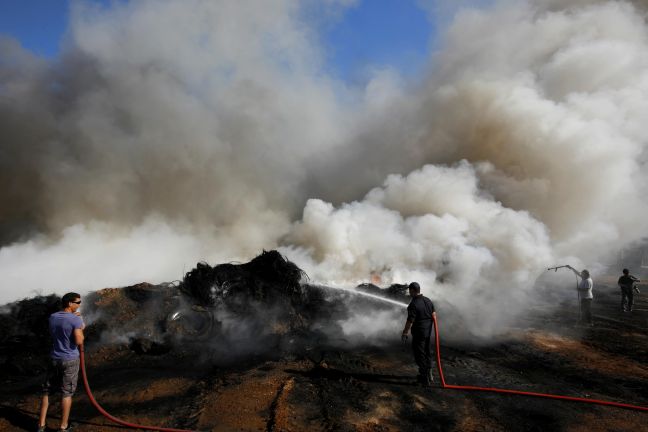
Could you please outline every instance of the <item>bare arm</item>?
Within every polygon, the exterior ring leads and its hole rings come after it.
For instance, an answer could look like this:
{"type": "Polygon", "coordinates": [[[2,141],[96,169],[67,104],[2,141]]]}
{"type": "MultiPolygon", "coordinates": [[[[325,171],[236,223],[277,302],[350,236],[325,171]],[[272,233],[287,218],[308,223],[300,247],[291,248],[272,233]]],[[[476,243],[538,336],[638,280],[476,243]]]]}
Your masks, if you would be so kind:
{"type": "Polygon", "coordinates": [[[413,323],[412,321],[408,319],[405,324],[405,326],[402,333],[403,336],[407,336],[409,334],[411,327],[413,323]]]}
{"type": "Polygon", "coordinates": [[[581,277],[581,272],[578,271],[569,265],[565,266],[570,269],[573,272],[579,277],[581,277]]]}
{"type": "Polygon", "coordinates": [[[84,341],[84,336],[83,329],[79,328],[74,330],[74,335],[75,343],[80,346],[81,345],[83,345],[84,341]]]}

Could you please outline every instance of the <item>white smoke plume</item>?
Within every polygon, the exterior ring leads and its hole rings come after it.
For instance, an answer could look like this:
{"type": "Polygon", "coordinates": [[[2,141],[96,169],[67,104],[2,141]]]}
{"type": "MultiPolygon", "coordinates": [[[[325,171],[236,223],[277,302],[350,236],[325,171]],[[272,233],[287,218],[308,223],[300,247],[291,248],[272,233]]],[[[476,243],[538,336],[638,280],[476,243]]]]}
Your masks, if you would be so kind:
{"type": "MultiPolygon", "coordinates": [[[[304,18],[304,4],[289,0],[255,1],[167,1],[120,2],[102,10],[77,2],[62,55],[51,62],[34,57],[9,39],[0,39],[0,122],[3,132],[0,163],[0,274],[3,282],[0,303],[36,292],[87,290],[148,280],[152,282],[175,279],[199,260],[214,262],[249,259],[263,249],[279,247],[317,282],[353,285],[379,273],[384,283],[419,280],[427,294],[451,303],[476,333],[489,334],[521,310],[536,278],[546,267],[564,261],[595,269],[616,251],[648,233],[646,149],[648,145],[648,34],[644,3],[616,1],[503,1],[452,9],[422,80],[409,82],[392,70],[378,71],[364,89],[353,88],[328,76],[315,24],[304,18]]],[[[354,2],[327,2],[332,9],[352,6],[354,2]]],[[[444,4],[425,2],[432,13],[444,4]]]]}

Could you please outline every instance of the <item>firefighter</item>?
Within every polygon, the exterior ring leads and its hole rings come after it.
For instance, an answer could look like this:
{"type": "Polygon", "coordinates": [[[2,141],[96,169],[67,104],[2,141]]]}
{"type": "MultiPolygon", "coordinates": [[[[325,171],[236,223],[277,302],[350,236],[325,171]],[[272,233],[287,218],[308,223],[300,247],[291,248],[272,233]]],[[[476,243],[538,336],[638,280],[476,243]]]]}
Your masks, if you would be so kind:
{"type": "Polygon", "coordinates": [[[578,283],[577,290],[579,294],[581,313],[581,324],[585,324],[593,327],[593,323],[591,311],[591,306],[593,299],[593,281],[588,270],[579,271],[568,265],[566,267],[573,271],[577,276],[581,278],[580,282],[578,283]]]}
{"type": "Polygon", "coordinates": [[[639,293],[639,290],[634,284],[641,281],[634,276],[629,274],[629,270],[626,268],[623,269],[623,274],[618,280],[618,284],[621,290],[621,308],[623,312],[631,312],[633,307],[633,302],[634,292],[639,293]],[[627,308],[626,305],[626,299],[627,301],[627,308]]]}
{"type": "Polygon", "coordinates": [[[435,311],[433,303],[430,299],[422,295],[419,284],[416,282],[409,283],[409,294],[412,299],[407,309],[408,313],[407,319],[402,334],[402,340],[406,341],[410,332],[412,336],[412,347],[414,358],[419,370],[417,381],[424,386],[430,386],[433,380],[431,372],[432,363],[431,344],[431,335],[433,327],[433,318],[435,315],[435,311]]]}

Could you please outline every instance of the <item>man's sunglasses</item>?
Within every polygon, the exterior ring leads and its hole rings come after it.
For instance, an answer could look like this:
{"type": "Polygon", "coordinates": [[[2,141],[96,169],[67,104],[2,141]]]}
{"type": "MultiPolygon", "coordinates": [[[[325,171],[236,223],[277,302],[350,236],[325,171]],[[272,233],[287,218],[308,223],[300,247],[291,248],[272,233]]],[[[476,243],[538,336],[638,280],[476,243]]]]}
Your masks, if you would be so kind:
{"type": "Polygon", "coordinates": [[[81,303],[80,299],[79,301],[71,301],[70,303],[78,304],[82,304],[81,303]]]}

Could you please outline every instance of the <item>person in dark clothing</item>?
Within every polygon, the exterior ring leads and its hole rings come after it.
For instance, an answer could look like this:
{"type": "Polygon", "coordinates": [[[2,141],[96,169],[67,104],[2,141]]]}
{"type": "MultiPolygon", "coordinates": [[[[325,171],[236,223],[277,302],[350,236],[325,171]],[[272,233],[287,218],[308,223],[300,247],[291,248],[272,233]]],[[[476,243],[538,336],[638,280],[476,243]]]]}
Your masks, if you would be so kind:
{"type": "Polygon", "coordinates": [[[633,305],[634,296],[634,292],[640,293],[638,289],[634,284],[641,281],[634,276],[629,274],[629,269],[623,269],[623,274],[618,280],[618,284],[621,290],[621,308],[623,312],[628,312],[632,311],[633,305]],[[627,308],[626,305],[626,300],[627,302],[627,308]]]}
{"type": "Polygon", "coordinates": [[[415,361],[418,366],[419,372],[417,379],[419,383],[425,386],[430,386],[433,380],[431,372],[432,363],[431,344],[431,335],[433,327],[433,318],[435,314],[434,306],[432,301],[421,294],[419,284],[413,281],[409,286],[409,294],[412,299],[407,309],[408,315],[406,323],[402,333],[402,340],[406,341],[410,332],[412,336],[412,347],[415,361]]]}

